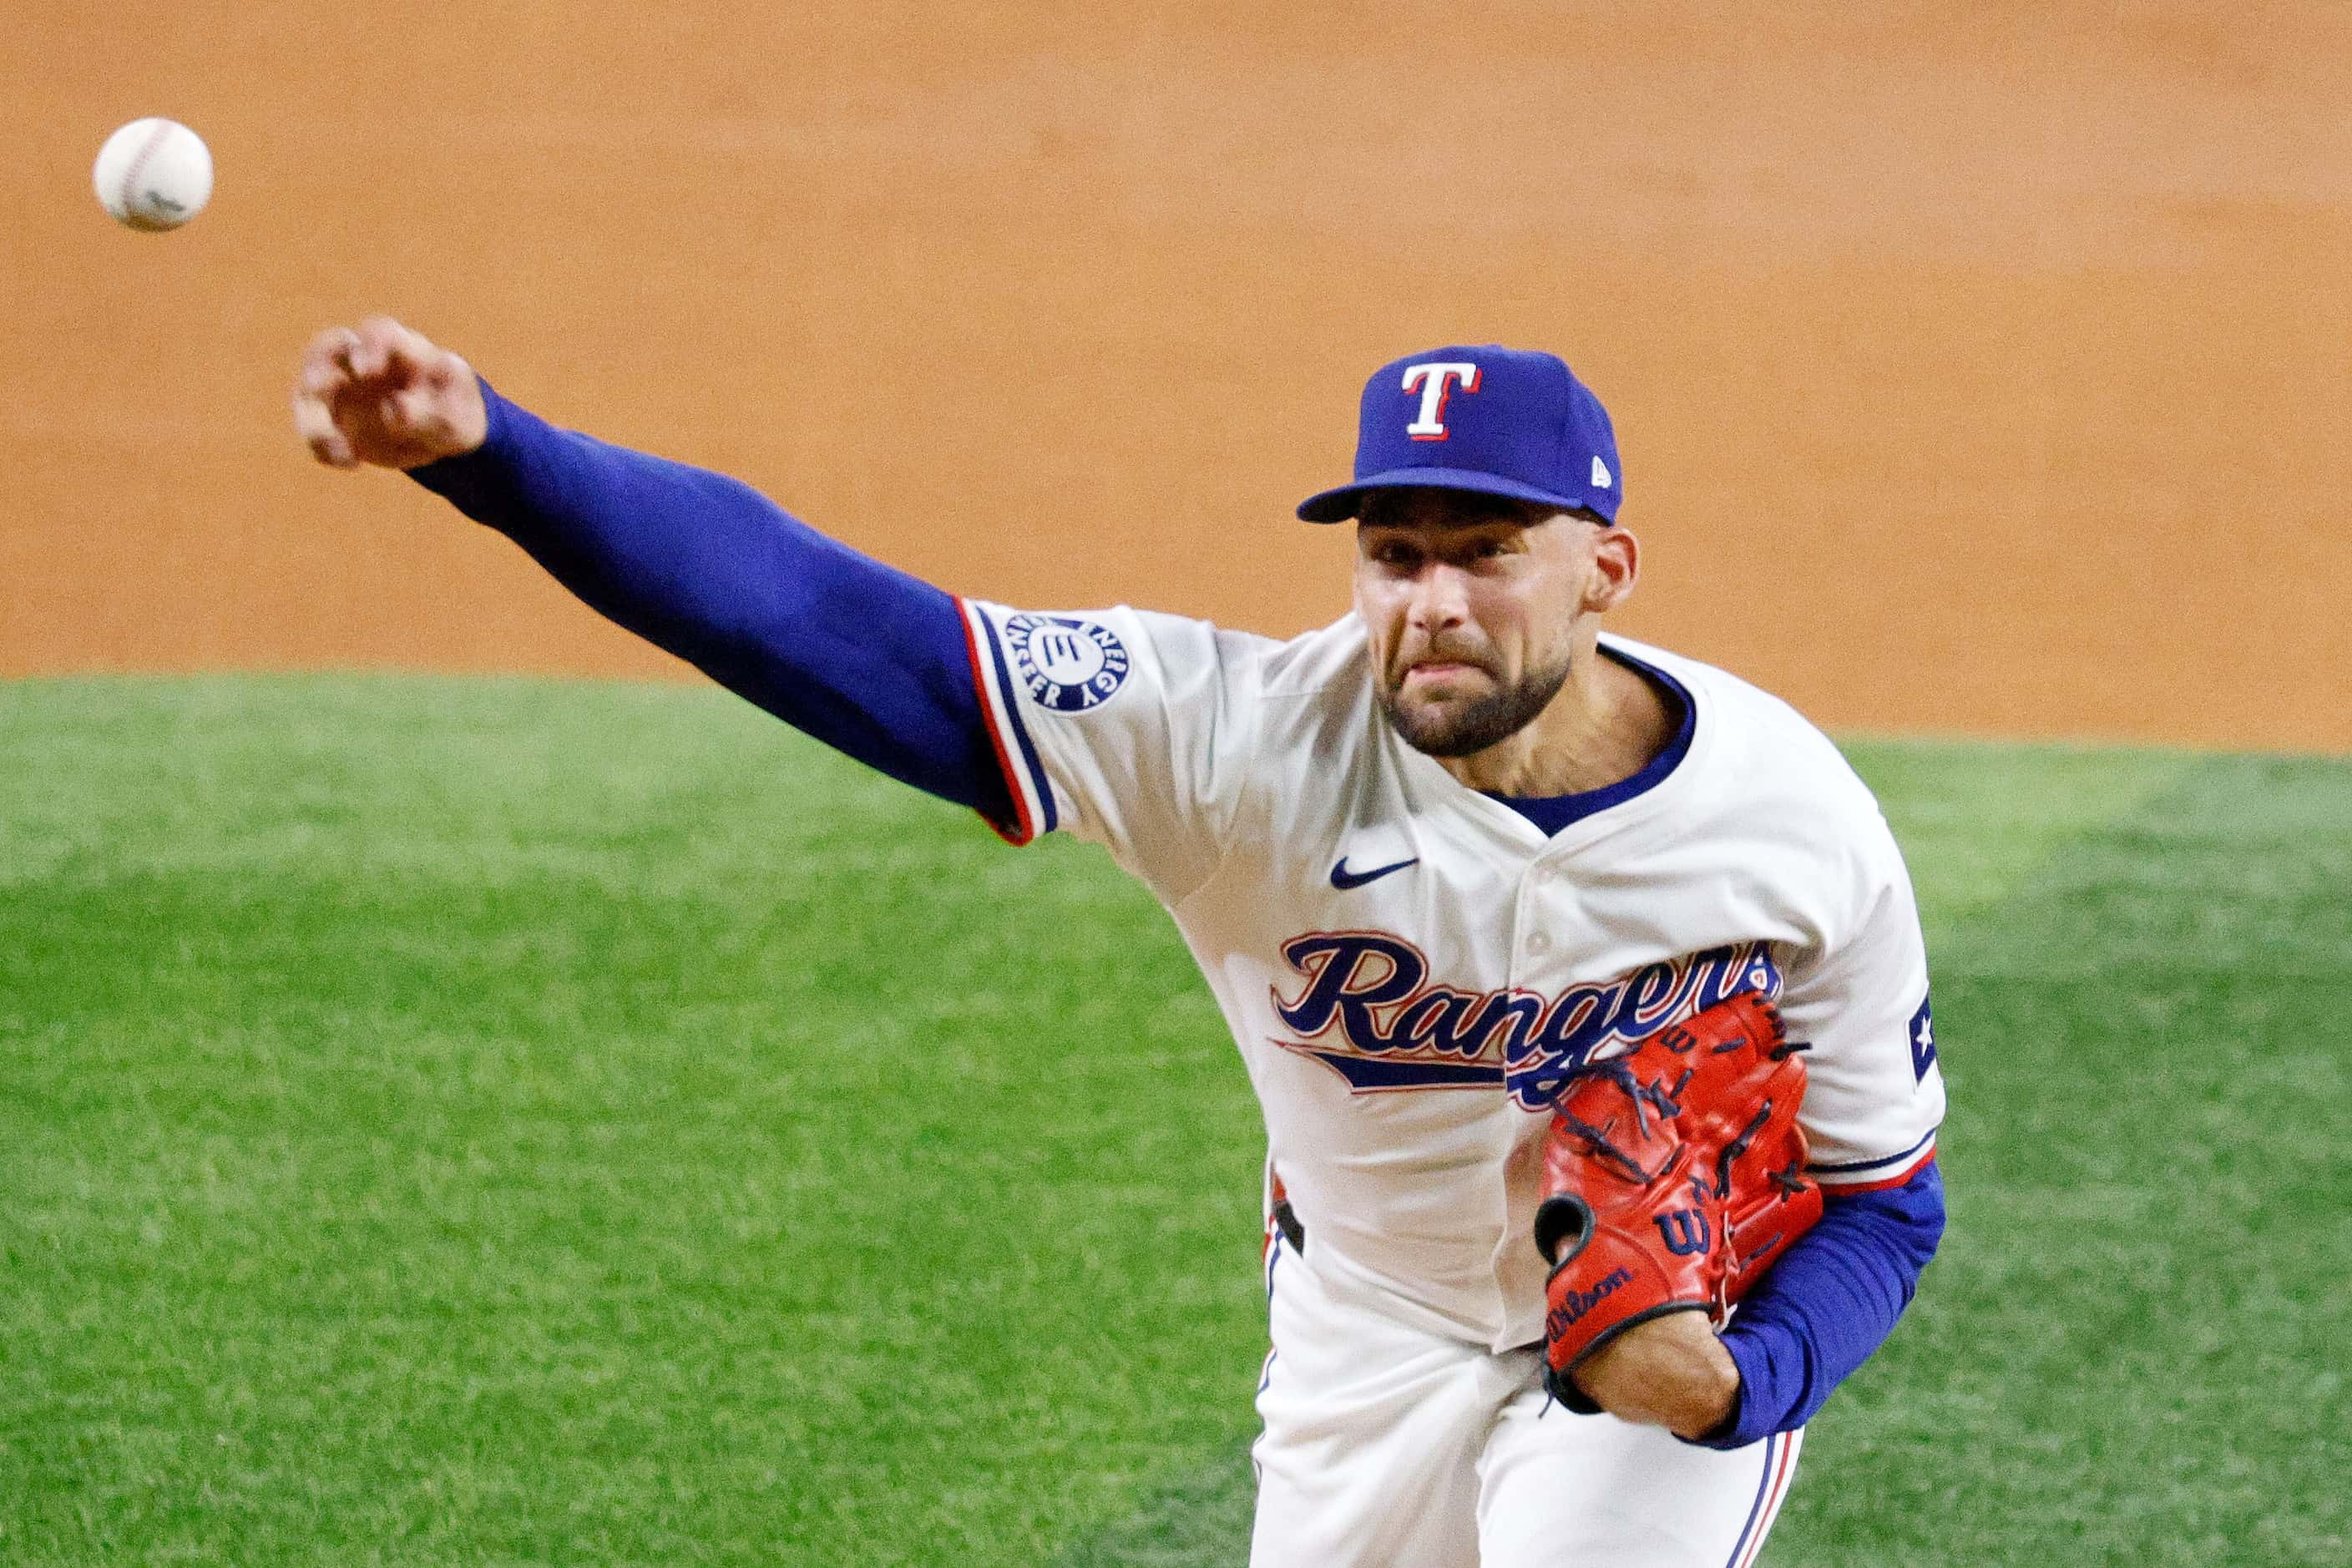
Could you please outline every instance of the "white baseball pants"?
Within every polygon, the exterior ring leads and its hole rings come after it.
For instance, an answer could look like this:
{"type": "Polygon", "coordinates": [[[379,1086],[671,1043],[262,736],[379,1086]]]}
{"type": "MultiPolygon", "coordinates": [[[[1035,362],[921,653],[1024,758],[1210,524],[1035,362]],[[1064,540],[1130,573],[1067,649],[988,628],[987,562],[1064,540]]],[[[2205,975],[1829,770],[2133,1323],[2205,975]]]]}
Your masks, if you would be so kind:
{"type": "Polygon", "coordinates": [[[1572,1413],[1547,1401],[1536,1350],[1496,1353],[1376,1310],[1371,1293],[1276,1238],[1269,1254],[1272,1352],[1256,1401],[1265,1428],[1253,1451],[1260,1482],[1250,1563],[1256,1568],[1751,1568],[1793,1476],[1802,1432],[1781,1435],[1728,1453],[1684,1444],[1662,1429],[1572,1413]]]}

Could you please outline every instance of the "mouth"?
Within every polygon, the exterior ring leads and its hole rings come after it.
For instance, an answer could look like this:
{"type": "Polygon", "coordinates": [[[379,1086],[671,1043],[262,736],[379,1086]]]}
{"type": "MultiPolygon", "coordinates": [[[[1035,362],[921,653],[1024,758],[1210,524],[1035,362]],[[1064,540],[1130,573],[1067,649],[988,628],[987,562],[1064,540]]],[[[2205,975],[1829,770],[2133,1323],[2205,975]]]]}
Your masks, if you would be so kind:
{"type": "Polygon", "coordinates": [[[1434,684],[1455,681],[1474,676],[1483,676],[1487,673],[1482,666],[1461,660],[1432,659],[1416,662],[1406,667],[1398,684],[1401,689],[1420,684],[1434,684]]]}

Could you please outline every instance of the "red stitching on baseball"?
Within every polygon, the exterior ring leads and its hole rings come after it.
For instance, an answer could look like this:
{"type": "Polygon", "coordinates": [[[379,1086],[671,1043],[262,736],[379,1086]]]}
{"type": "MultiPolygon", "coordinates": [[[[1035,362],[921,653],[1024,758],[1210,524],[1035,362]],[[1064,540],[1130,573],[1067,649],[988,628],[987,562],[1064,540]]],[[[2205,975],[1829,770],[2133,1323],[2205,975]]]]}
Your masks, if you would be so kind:
{"type": "Polygon", "coordinates": [[[161,120],[127,167],[118,200],[127,216],[144,216],[133,207],[133,197],[138,178],[145,164],[169,136],[173,123],[168,120],[161,120]]]}

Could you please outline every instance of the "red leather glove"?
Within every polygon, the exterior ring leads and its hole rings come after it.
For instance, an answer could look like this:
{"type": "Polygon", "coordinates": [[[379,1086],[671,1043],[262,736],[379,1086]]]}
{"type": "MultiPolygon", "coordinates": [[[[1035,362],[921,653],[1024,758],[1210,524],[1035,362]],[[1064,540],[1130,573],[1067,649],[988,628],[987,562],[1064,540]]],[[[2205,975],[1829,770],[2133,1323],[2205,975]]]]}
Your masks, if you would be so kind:
{"type": "Polygon", "coordinates": [[[1547,1387],[1564,1405],[1590,1414],[1600,1408],[1573,1384],[1574,1367],[1622,1331],[1666,1311],[1702,1310],[1720,1328],[1729,1308],[1821,1215],[1820,1188],[1803,1174],[1808,1151],[1796,1120],[1805,1089],[1805,1068],[1773,1004],[1759,993],[1744,993],[1643,1039],[1618,1056],[1576,1067],[1556,1100],[1535,1226],[1535,1243],[1554,1266],[1547,1284],[1547,1387]]]}

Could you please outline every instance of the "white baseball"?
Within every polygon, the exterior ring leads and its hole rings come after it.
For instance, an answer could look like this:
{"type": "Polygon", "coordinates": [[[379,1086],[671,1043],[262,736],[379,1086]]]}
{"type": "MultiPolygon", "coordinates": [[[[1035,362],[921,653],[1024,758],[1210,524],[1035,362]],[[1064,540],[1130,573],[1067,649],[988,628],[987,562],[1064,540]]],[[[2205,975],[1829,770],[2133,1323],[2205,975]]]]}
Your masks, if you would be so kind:
{"type": "Polygon", "coordinates": [[[211,155],[203,140],[188,127],[168,119],[146,118],[130,122],[110,134],[100,152],[93,169],[93,186],[103,207],[117,222],[135,230],[158,231],[180,227],[202,211],[212,194],[214,175],[211,155]]]}

